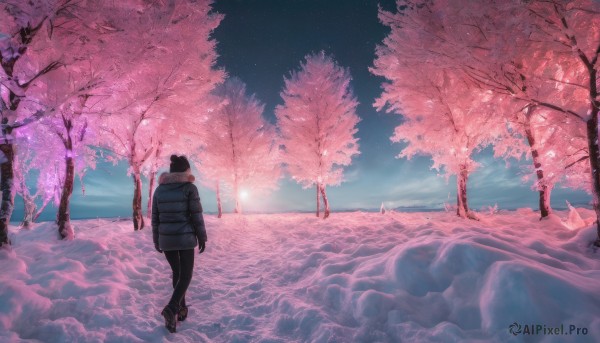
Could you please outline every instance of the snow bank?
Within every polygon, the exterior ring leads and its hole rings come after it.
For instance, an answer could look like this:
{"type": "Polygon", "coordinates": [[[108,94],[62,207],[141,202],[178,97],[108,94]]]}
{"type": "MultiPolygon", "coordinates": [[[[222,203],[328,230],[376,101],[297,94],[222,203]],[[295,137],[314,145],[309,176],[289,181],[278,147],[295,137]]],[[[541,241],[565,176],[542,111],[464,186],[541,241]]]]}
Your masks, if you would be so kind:
{"type": "MultiPolygon", "coordinates": [[[[548,220],[540,221],[532,210],[482,215],[482,221],[464,221],[448,213],[335,213],[325,221],[306,214],[297,214],[206,217],[209,238],[206,253],[197,258],[193,282],[188,292],[190,316],[178,329],[178,334],[168,334],[159,314],[170,294],[169,269],[163,255],[154,251],[149,230],[134,232],[130,222],[105,219],[75,222],[76,238],[72,241],[56,241],[55,225],[44,223],[29,231],[12,231],[14,251],[0,250],[4,273],[0,274],[0,340],[119,342],[278,342],[301,341],[319,342],[480,341],[507,341],[600,342],[600,264],[597,253],[589,245],[595,234],[594,227],[566,228],[563,223],[572,225],[574,213],[560,212],[548,220]],[[526,325],[585,329],[586,335],[523,335],[526,325]],[[521,327],[516,337],[508,329],[515,323],[521,327]]],[[[593,215],[590,211],[577,209],[580,219],[587,223],[593,215]]]]}

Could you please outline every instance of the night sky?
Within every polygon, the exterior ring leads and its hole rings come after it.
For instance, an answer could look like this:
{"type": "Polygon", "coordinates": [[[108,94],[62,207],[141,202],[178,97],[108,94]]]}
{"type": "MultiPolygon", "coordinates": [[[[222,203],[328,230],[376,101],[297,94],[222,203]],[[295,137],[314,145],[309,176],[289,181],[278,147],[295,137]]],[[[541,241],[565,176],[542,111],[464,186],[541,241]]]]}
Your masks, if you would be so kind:
{"type": "MultiPolygon", "coordinates": [[[[380,90],[382,79],[369,73],[368,68],[373,64],[376,44],[380,44],[388,31],[377,19],[378,4],[389,11],[395,8],[393,0],[217,0],[213,8],[226,16],[214,33],[214,37],[218,42],[219,66],[227,70],[229,75],[238,77],[247,84],[247,89],[265,104],[265,117],[275,123],[274,107],[282,102],[279,94],[290,71],[298,69],[301,61],[307,54],[323,50],[334,57],[338,64],[351,70],[353,91],[360,104],[357,111],[362,120],[357,127],[361,153],[345,171],[346,182],[337,187],[327,188],[332,210],[378,209],[382,201],[388,208],[402,207],[406,210],[441,209],[445,202],[455,203],[455,178],[446,179],[430,168],[431,160],[427,157],[418,157],[409,161],[395,158],[403,146],[389,141],[395,126],[401,122],[401,115],[376,112],[372,105],[380,90]]],[[[493,159],[487,148],[476,157],[483,167],[472,173],[468,186],[470,208],[477,209],[498,204],[499,208],[510,209],[525,207],[537,208],[537,193],[531,190],[531,182],[523,183],[524,167],[528,162],[510,161],[509,165],[493,159]]],[[[133,183],[126,173],[126,163],[121,163],[116,167],[103,163],[85,176],[86,195],[82,196],[77,182],[72,201],[72,218],[130,216],[133,183]]],[[[291,211],[312,211],[315,207],[315,189],[304,189],[286,177],[280,181],[280,189],[266,198],[257,199],[250,194],[242,206],[248,211],[272,212],[291,211]]],[[[579,205],[587,205],[591,197],[584,192],[567,190],[559,186],[553,191],[552,206],[564,209],[566,200],[579,205]]],[[[206,188],[199,187],[205,212],[216,212],[215,194],[206,188]]],[[[22,200],[17,198],[13,222],[22,218],[22,200]]],[[[50,207],[40,219],[47,220],[54,218],[55,210],[50,207]]],[[[226,211],[230,211],[234,205],[231,201],[223,203],[226,211]]]]}

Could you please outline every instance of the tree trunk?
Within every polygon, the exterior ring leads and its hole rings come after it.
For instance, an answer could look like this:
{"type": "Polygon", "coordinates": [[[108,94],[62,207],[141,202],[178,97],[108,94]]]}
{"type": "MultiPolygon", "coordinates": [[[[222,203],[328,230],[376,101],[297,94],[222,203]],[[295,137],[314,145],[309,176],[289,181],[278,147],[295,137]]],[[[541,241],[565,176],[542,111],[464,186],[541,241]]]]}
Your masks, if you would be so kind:
{"type": "Polygon", "coordinates": [[[234,181],[234,190],[235,204],[234,213],[241,213],[241,205],[239,199],[237,177],[237,175],[234,181]]]}
{"type": "MultiPolygon", "coordinates": [[[[67,149],[67,155],[65,159],[66,170],[65,174],[65,178],[61,195],[56,221],[58,228],[59,235],[61,239],[74,239],[74,233],[70,221],[70,198],[73,192],[74,180],[74,162],[72,156],[72,151],[71,149],[72,145],[70,143],[67,149]]],[[[70,136],[67,140],[70,142],[70,136]]]]}
{"type": "Polygon", "coordinates": [[[227,110],[228,118],[228,122],[229,136],[231,144],[232,154],[232,159],[234,179],[234,192],[235,204],[234,213],[240,213],[241,211],[239,200],[238,187],[238,167],[237,169],[238,163],[237,158],[236,147],[235,143],[236,141],[233,134],[233,127],[234,127],[231,113],[227,110]]]}
{"type": "Polygon", "coordinates": [[[159,140],[154,153],[154,158],[149,176],[148,202],[147,203],[147,217],[151,219],[152,209],[152,201],[154,190],[154,186],[156,179],[157,172],[159,167],[158,164],[162,150],[163,145],[163,141],[159,140]]]}
{"type": "Polygon", "coordinates": [[[8,238],[8,227],[14,206],[12,192],[13,194],[13,170],[14,148],[12,143],[6,141],[2,144],[0,144],[0,151],[3,153],[6,160],[0,164],[0,190],[2,193],[2,197],[0,207],[0,246],[11,243],[8,238]]]}
{"type": "Polygon", "coordinates": [[[587,122],[587,135],[590,160],[590,164],[593,190],[593,207],[596,215],[597,238],[594,244],[600,247],[600,206],[599,202],[600,190],[600,181],[599,177],[600,161],[600,151],[598,143],[598,110],[597,107],[595,111],[587,122]]]}
{"type": "MultiPolygon", "coordinates": [[[[600,248],[600,178],[599,170],[600,166],[600,151],[598,139],[598,117],[600,110],[600,104],[598,88],[598,81],[597,66],[600,50],[600,44],[595,49],[595,53],[590,60],[578,47],[576,38],[567,34],[573,50],[577,52],[579,58],[589,73],[589,95],[588,99],[590,100],[589,118],[586,122],[587,135],[589,154],[592,182],[593,206],[596,216],[596,221],[597,237],[594,245],[600,248]]],[[[570,30],[568,26],[565,16],[559,16],[564,29],[570,30]]]]}
{"type": "Polygon", "coordinates": [[[468,170],[466,164],[460,164],[460,171],[457,175],[457,215],[463,218],[478,220],[475,214],[470,211],[468,206],[467,195],[468,170]]]}
{"type": "MultiPolygon", "coordinates": [[[[598,100],[597,77],[597,70],[592,66],[588,66],[590,87],[589,91],[590,99],[590,118],[587,122],[587,126],[588,142],[592,180],[593,190],[593,205],[596,215],[597,238],[593,245],[600,247],[600,205],[599,201],[600,193],[600,181],[599,177],[600,159],[600,150],[598,142],[598,117],[600,109],[600,101],[598,100]]],[[[600,46],[598,46],[597,52],[600,51],[600,46]]],[[[597,63],[595,59],[593,63],[597,63]]]]}
{"type": "MultiPolygon", "coordinates": [[[[18,178],[20,183],[19,188],[20,188],[24,206],[24,211],[23,220],[20,225],[20,228],[25,229],[30,229],[33,222],[33,217],[35,216],[37,209],[35,203],[35,196],[31,196],[25,180],[25,174],[28,173],[21,170],[20,171],[16,171],[13,175],[17,180],[18,178]]],[[[14,164],[18,164],[17,160],[17,156],[15,156],[14,164]]]]}
{"type": "Polygon", "coordinates": [[[34,215],[32,219],[33,222],[36,222],[44,210],[46,206],[50,203],[50,200],[44,200],[43,204],[42,205],[37,211],[34,215]]]}
{"type": "Polygon", "coordinates": [[[133,212],[132,217],[135,231],[144,229],[144,220],[142,212],[142,183],[141,178],[140,171],[136,169],[133,173],[134,187],[134,195],[132,204],[133,212]]]}
{"type": "Polygon", "coordinates": [[[323,219],[325,219],[329,217],[330,211],[329,204],[325,189],[325,185],[321,184],[320,187],[322,197],[324,204],[324,215],[323,219]]]}
{"type": "Polygon", "coordinates": [[[222,216],[222,207],[221,203],[220,192],[219,181],[216,181],[216,192],[217,202],[218,214],[218,218],[221,218],[222,216]]]}
{"type": "Polygon", "coordinates": [[[457,175],[457,215],[463,218],[467,217],[466,216],[468,206],[464,204],[467,202],[466,185],[468,177],[468,174],[464,165],[460,165],[460,171],[457,175]]]}
{"type": "MultiPolygon", "coordinates": [[[[543,184],[538,186],[539,198],[539,205],[540,211],[541,216],[540,219],[547,217],[548,215],[552,213],[551,202],[550,204],[551,187],[543,184]]],[[[538,176],[538,181],[540,177],[541,176],[538,176]]]]}
{"type": "Polygon", "coordinates": [[[539,191],[540,203],[539,202],[541,214],[541,219],[548,216],[548,215],[552,213],[551,202],[551,193],[553,189],[553,187],[549,185],[542,185],[539,191]],[[542,206],[546,206],[545,208],[542,206]]]}
{"type": "Polygon", "coordinates": [[[320,189],[320,185],[318,182],[316,185],[316,217],[319,217],[320,215],[320,200],[319,195],[320,189]]]}
{"type": "Polygon", "coordinates": [[[538,150],[535,147],[536,142],[534,134],[531,128],[531,115],[535,109],[532,107],[528,107],[526,115],[526,122],[525,133],[530,149],[534,166],[536,173],[538,185],[539,199],[539,206],[541,214],[541,218],[545,218],[552,212],[550,200],[551,187],[546,183],[538,150]]]}
{"type": "MultiPolygon", "coordinates": [[[[0,207],[0,246],[11,243],[8,237],[8,227],[14,206],[13,164],[14,156],[14,146],[9,138],[13,129],[12,127],[3,127],[2,132],[3,137],[0,146],[0,150],[6,159],[0,163],[0,189],[2,196],[0,207]]],[[[26,27],[21,26],[19,30],[19,42],[21,46],[18,51],[10,56],[2,56],[0,66],[9,80],[17,80],[13,74],[17,61],[26,54],[29,45],[46,19],[43,19],[38,26],[32,28],[29,22],[26,27]]],[[[7,87],[8,108],[6,108],[4,100],[0,100],[0,113],[2,117],[2,124],[8,124],[8,119],[4,111],[9,110],[15,113],[19,107],[22,100],[26,98],[24,95],[29,83],[12,82],[21,90],[16,90],[11,87],[7,87]],[[19,97],[16,93],[23,94],[19,97]]],[[[57,62],[53,62],[40,70],[36,77],[46,74],[62,66],[62,64],[57,62]]],[[[32,121],[38,119],[42,116],[34,115],[23,120],[19,126],[23,126],[32,121]]],[[[38,114],[44,112],[38,111],[38,114]]]]}
{"type": "Polygon", "coordinates": [[[150,172],[149,179],[148,199],[147,206],[147,217],[151,219],[152,209],[152,199],[154,190],[154,186],[157,172],[155,169],[150,172]]]}
{"type": "Polygon", "coordinates": [[[37,208],[33,197],[28,194],[24,194],[29,191],[25,190],[23,191],[24,211],[24,217],[22,222],[20,226],[24,229],[29,229],[34,221],[36,216],[37,208]]]}

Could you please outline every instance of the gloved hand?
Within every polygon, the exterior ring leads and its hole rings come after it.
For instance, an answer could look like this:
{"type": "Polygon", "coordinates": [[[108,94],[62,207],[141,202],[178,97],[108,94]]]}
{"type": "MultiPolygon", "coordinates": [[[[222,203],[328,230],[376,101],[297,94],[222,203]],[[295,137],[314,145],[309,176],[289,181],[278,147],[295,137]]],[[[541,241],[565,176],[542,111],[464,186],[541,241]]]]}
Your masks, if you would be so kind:
{"type": "Polygon", "coordinates": [[[164,252],[161,250],[157,244],[155,246],[156,251],[160,253],[164,252]]]}
{"type": "Polygon", "coordinates": [[[206,242],[204,241],[200,241],[199,244],[199,254],[202,254],[205,250],[205,246],[206,242]]]}

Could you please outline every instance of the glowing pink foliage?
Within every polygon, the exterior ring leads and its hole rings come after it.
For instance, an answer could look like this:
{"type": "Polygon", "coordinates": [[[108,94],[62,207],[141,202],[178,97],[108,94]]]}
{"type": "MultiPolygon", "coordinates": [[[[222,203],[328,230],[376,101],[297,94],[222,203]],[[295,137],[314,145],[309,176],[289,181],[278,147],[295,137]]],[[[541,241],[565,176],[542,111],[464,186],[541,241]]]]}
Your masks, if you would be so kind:
{"type": "Polygon", "coordinates": [[[352,157],[359,153],[356,125],[360,120],[356,113],[357,102],[350,88],[351,76],[347,70],[337,65],[333,59],[322,52],[307,56],[299,71],[293,71],[290,77],[285,79],[285,87],[281,94],[284,104],[275,108],[284,147],[284,162],[292,178],[306,187],[319,183],[326,185],[339,185],[343,180],[343,167],[351,164],[352,157]]]}
{"type": "Polygon", "coordinates": [[[264,195],[277,188],[277,184],[280,177],[280,152],[278,139],[274,125],[270,124],[263,116],[264,106],[255,96],[246,94],[246,85],[237,78],[230,78],[216,89],[214,94],[222,103],[209,108],[204,114],[201,135],[204,146],[198,156],[200,163],[199,168],[204,184],[216,190],[218,184],[222,183],[231,193],[235,202],[234,212],[238,213],[242,211],[242,205],[240,199],[241,192],[245,192],[252,195],[264,195]]]}
{"type": "MultiPolygon", "coordinates": [[[[380,110],[390,103],[389,108],[402,115],[404,120],[401,125],[397,126],[391,139],[395,142],[407,142],[408,144],[397,157],[411,158],[416,155],[430,155],[433,161],[433,168],[443,171],[447,176],[456,175],[457,183],[458,215],[463,216],[473,216],[468,209],[466,188],[468,176],[479,165],[473,158],[473,154],[495,141],[502,135],[504,120],[496,113],[491,92],[480,91],[449,70],[435,69],[425,69],[422,64],[405,64],[390,66],[383,64],[376,60],[374,72],[393,81],[384,85],[384,92],[375,104],[380,110]]],[[[377,56],[385,56],[388,50],[380,48],[377,56]]]]}
{"type": "Polygon", "coordinates": [[[61,180],[63,180],[64,169],[62,159],[57,158],[62,150],[54,141],[54,136],[50,134],[46,125],[34,123],[17,132],[16,142],[19,146],[14,162],[14,191],[24,200],[24,215],[22,226],[28,229],[49,203],[58,204],[61,190],[61,180]]]}
{"type": "MultiPolygon", "coordinates": [[[[137,7],[124,11],[108,22],[112,25],[107,30],[120,32],[113,34],[110,54],[114,61],[116,83],[111,88],[111,97],[104,104],[106,111],[115,115],[107,116],[101,127],[111,137],[106,142],[117,157],[127,159],[133,172],[139,170],[160,142],[166,143],[167,138],[177,139],[182,132],[189,133],[190,118],[195,115],[193,111],[223,77],[223,72],[214,68],[216,60],[215,42],[208,37],[221,20],[221,15],[210,14],[210,1],[178,1],[168,5],[139,3],[137,7]]],[[[107,13],[115,12],[111,1],[107,6],[107,13]]]]}
{"type": "MultiPolygon", "coordinates": [[[[64,161],[63,166],[54,171],[43,172],[38,180],[46,180],[49,185],[38,185],[40,189],[50,189],[56,193],[56,176],[61,186],[59,211],[57,215],[60,237],[65,238],[74,236],[69,223],[69,210],[68,201],[72,191],[76,167],[81,177],[86,167],[95,165],[95,151],[86,146],[90,143],[87,128],[88,123],[84,113],[88,110],[86,102],[92,96],[91,92],[101,82],[94,70],[102,65],[98,52],[103,50],[97,34],[79,14],[89,12],[85,2],[55,1],[4,2],[0,22],[0,47],[2,71],[0,75],[0,110],[8,125],[19,130],[27,130],[26,125],[42,118],[41,126],[31,136],[31,131],[25,135],[34,141],[26,143],[34,146],[44,144],[45,152],[52,150],[54,154],[45,155],[47,159],[64,161]],[[48,180],[43,177],[53,175],[48,180]]],[[[22,153],[17,159],[21,158],[21,170],[17,172],[17,178],[27,175],[29,168],[35,167],[36,157],[22,153]]],[[[29,207],[26,211],[31,219],[31,202],[26,185],[23,181],[19,189],[29,207]]],[[[2,216],[10,218],[12,200],[3,199],[2,216]]],[[[13,180],[3,181],[7,193],[11,193],[13,180]]],[[[4,141],[3,152],[11,151],[13,142],[4,141]]],[[[5,172],[13,168],[10,159],[2,174],[3,179],[7,177],[5,172]]]]}
{"type": "MultiPolygon", "coordinates": [[[[355,136],[358,131],[356,127],[360,119],[356,113],[357,101],[352,93],[350,85],[351,77],[349,71],[337,65],[335,61],[323,52],[306,56],[299,70],[291,73],[290,77],[285,79],[285,89],[280,93],[284,103],[275,109],[284,147],[283,160],[291,177],[305,188],[317,185],[317,194],[321,193],[325,204],[325,218],[330,212],[325,190],[326,185],[339,185],[343,180],[343,167],[351,164],[351,158],[359,153],[358,140],[355,136]]],[[[317,195],[317,216],[319,201],[317,195]]]]}
{"type": "MultiPolygon", "coordinates": [[[[114,76],[117,81],[110,87],[110,98],[104,102],[105,112],[113,113],[102,121],[101,128],[107,138],[104,144],[114,155],[114,159],[127,159],[134,179],[134,226],[136,230],[144,227],[141,211],[141,175],[145,164],[157,162],[156,149],[167,146],[184,146],[185,138],[182,134],[191,133],[191,121],[195,115],[194,110],[201,106],[209,93],[223,78],[223,72],[214,68],[216,60],[215,43],[210,37],[211,32],[219,23],[222,17],[211,12],[211,0],[197,1],[177,1],[166,4],[156,3],[127,3],[121,11],[115,10],[113,1],[104,3],[107,17],[100,16],[102,27],[110,33],[111,49],[107,54],[114,62],[114,76]]],[[[187,144],[189,152],[194,144],[187,144]]],[[[157,168],[149,167],[144,170],[152,170],[157,168]]]]}
{"type": "MultiPolygon", "coordinates": [[[[581,176],[582,167],[578,163],[591,156],[592,170],[596,170],[597,128],[590,120],[597,121],[598,106],[590,105],[590,99],[597,98],[597,87],[589,84],[597,84],[597,73],[590,62],[597,59],[600,20],[597,14],[600,8],[598,2],[586,0],[578,1],[529,1],[483,2],[466,0],[462,1],[409,1],[397,0],[397,13],[380,11],[380,20],[392,29],[378,53],[374,71],[392,80],[391,84],[402,81],[400,77],[394,78],[390,69],[403,68],[416,63],[426,70],[435,69],[451,70],[459,78],[479,89],[493,92],[495,111],[506,119],[508,129],[501,140],[495,140],[497,156],[521,156],[525,152],[533,157],[534,167],[530,169],[537,175],[536,187],[540,190],[540,202],[549,202],[549,193],[554,184],[559,180],[572,187],[581,187],[586,184],[581,176]],[[586,144],[595,148],[588,155],[586,144]],[[581,140],[581,133],[588,137],[581,140]],[[525,141],[528,146],[516,142],[525,141]]],[[[383,102],[391,99],[384,99],[393,86],[385,84],[383,102]]],[[[398,103],[390,109],[397,110],[402,107],[398,103]]]]}

